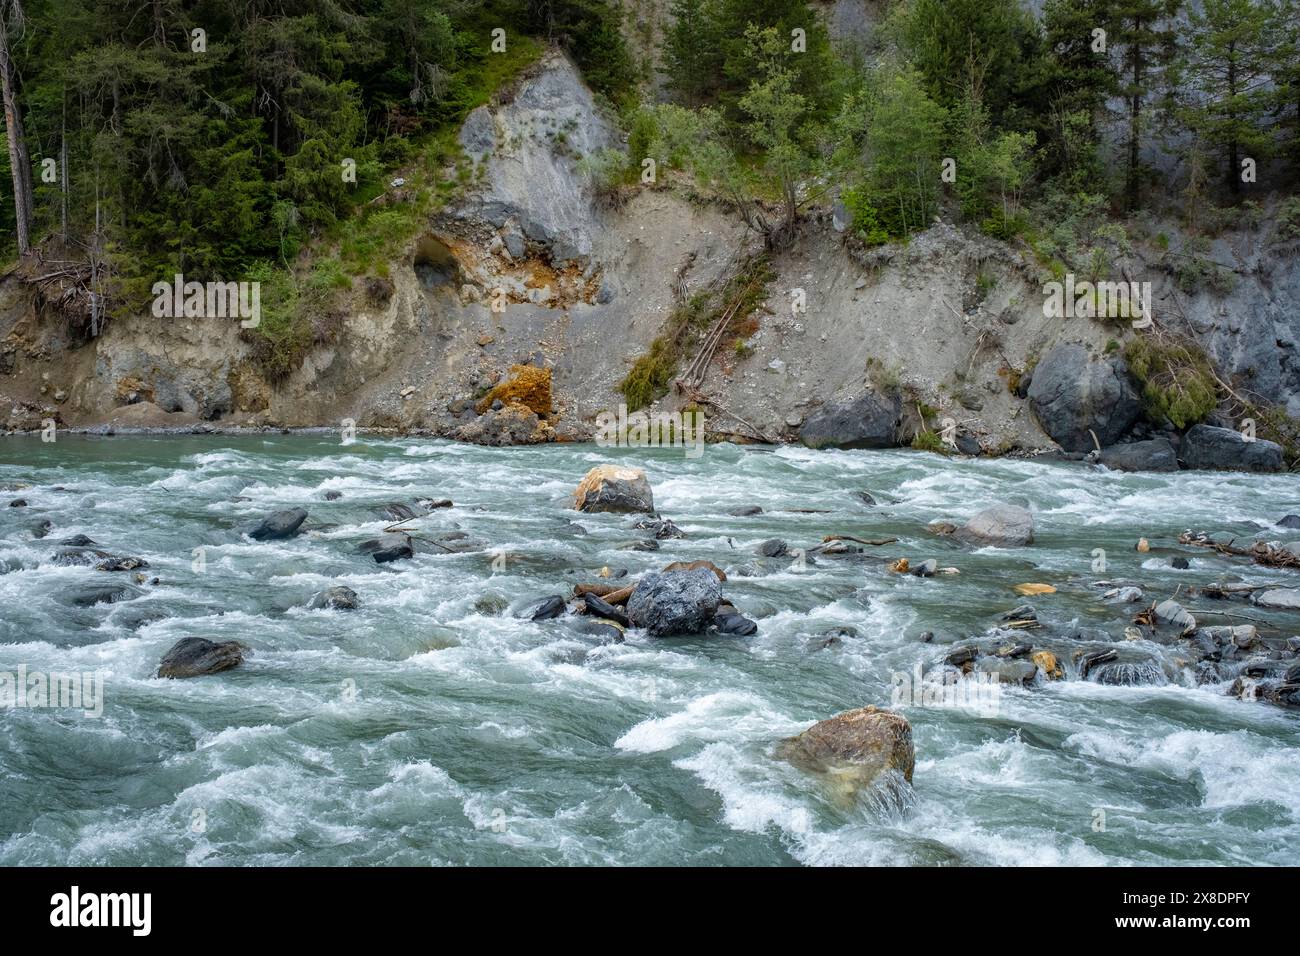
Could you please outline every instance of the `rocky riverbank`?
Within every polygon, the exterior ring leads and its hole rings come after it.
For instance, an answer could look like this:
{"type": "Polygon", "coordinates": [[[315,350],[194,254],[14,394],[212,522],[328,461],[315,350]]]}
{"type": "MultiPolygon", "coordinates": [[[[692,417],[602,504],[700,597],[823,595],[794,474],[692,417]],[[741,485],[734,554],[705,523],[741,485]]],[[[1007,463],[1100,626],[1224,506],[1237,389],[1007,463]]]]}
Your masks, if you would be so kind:
{"type": "MultiPolygon", "coordinates": [[[[257,365],[255,343],[234,324],[213,319],[158,320],[143,307],[90,340],[80,339],[14,274],[0,282],[0,427],[8,431],[75,430],[111,433],[304,428],[367,429],[384,434],[433,435],[489,446],[592,439],[598,416],[628,403],[620,386],[687,302],[708,294],[762,251],[737,215],[699,195],[673,172],[608,203],[579,159],[592,150],[624,147],[624,136],[566,58],[554,52],[466,121],[460,140],[469,186],[434,217],[382,280],[353,280],[332,335],[309,349],[300,368],[278,378],[257,365]]],[[[1164,242],[1132,248],[1114,268],[1153,283],[1155,301],[1168,304],[1147,332],[1108,320],[1045,315],[1043,284],[1053,277],[1021,250],[941,222],[903,246],[863,250],[828,206],[811,210],[794,245],[769,259],[752,314],[736,321],[689,391],[670,387],[647,410],[669,414],[697,407],[713,440],[803,443],[813,447],[943,447],[969,455],[1090,455],[1121,469],[1217,468],[1268,471],[1284,467],[1284,450],[1250,431],[1252,412],[1228,396],[1196,426],[1176,427],[1156,413],[1124,356],[1141,336],[1170,334],[1197,342],[1220,377],[1264,408],[1300,415],[1300,367],[1293,360],[1297,333],[1291,309],[1300,287],[1295,249],[1262,226],[1215,242],[1210,255],[1238,277],[1228,298],[1181,290],[1171,260],[1183,240],[1175,222],[1158,222],[1164,242]]]]}

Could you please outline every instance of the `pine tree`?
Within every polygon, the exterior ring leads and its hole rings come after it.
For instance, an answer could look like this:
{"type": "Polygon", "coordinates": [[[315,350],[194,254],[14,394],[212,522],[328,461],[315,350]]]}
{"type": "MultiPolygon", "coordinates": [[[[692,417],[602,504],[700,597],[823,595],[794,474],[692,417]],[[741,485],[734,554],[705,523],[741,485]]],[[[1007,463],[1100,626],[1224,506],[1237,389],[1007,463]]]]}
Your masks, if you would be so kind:
{"type": "Polygon", "coordinates": [[[1272,56],[1271,20],[1269,7],[1246,0],[1205,0],[1201,10],[1192,12],[1190,36],[1186,54],[1185,71],[1189,86],[1184,95],[1181,114],[1188,126],[1204,139],[1208,146],[1221,152],[1224,176],[1232,192],[1239,193],[1242,182],[1242,162],[1248,158],[1258,161],[1270,152],[1271,136],[1264,123],[1272,95],[1267,74],[1272,56]]]}
{"type": "Polygon", "coordinates": [[[1126,160],[1124,194],[1127,208],[1133,210],[1139,206],[1141,187],[1141,154],[1148,132],[1149,101],[1161,91],[1166,80],[1166,70],[1173,56],[1176,33],[1174,23],[1182,0],[1115,0],[1111,10],[1114,33],[1109,39],[1121,47],[1119,91],[1125,102],[1126,142],[1126,160]]]}
{"type": "Polygon", "coordinates": [[[707,101],[721,72],[722,62],[719,41],[716,31],[716,13],[709,8],[708,0],[673,0],[670,10],[673,21],[672,25],[666,32],[662,46],[662,55],[668,87],[689,105],[698,106],[707,101]]]}

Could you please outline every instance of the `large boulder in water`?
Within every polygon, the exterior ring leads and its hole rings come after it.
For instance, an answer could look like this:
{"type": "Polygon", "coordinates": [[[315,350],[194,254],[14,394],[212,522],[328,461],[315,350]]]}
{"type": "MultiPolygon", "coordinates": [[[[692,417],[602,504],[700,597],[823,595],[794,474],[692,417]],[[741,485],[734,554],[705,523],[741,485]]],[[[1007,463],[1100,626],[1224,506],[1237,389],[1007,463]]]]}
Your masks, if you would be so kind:
{"type": "Polygon", "coordinates": [[[1156,438],[1149,440],[1109,446],[1103,449],[1100,458],[1100,463],[1110,469],[1133,472],[1138,471],[1173,472],[1178,470],[1177,450],[1167,438],[1156,438]]]}
{"type": "Polygon", "coordinates": [[[584,477],[574,493],[576,510],[587,512],[636,512],[653,513],[654,507],[652,490],[644,471],[638,468],[626,467],[604,464],[591,469],[584,477]]]}
{"type": "Polygon", "coordinates": [[[386,532],[374,539],[370,539],[361,543],[356,550],[361,553],[371,554],[376,563],[388,563],[396,560],[412,558],[414,553],[413,544],[410,535],[400,532],[386,532]]]}
{"type": "Polygon", "coordinates": [[[255,540],[275,540],[291,538],[298,534],[300,527],[309,514],[302,507],[277,511],[265,517],[254,529],[249,532],[249,536],[255,540]]]}
{"type": "Polygon", "coordinates": [[[185,678],[217,673],[234,667],[241,663],[249,647],[237,641],[213,642],[203,638],[189,637],[178,642],[162,657],[157,676],[164,678],[185,678]]]}
{"type": "Polygon", "coordinates": [[[355,610],[360,606],[359,597],[353,589],[341,585],[331,587],[315,594],[306,606],[310,609],[355,610]]]}
{"type": "Polygon", "coordinates": [[[1184,435],[1181,452],[1183,461],[1188,468],[1199,469],[1267,472],[1276,472],[1283,470],[1283,455],[1281,446],[1276,443],[1261,439],[1250,440],[1233,429],[1197,424],[1184,435]]]}
{"type": "Polygon", "coordinates": [[[851,402],[824,407],[808,417],[799,429],[799,440],[805,445],[812,448],[887,448],[898,446],[898,432],[901,422],[901,400],[897,394],[884,395],[868,392],[851,402]]]}
{"type": "Polygon", "coordinates": [[[912,782],[915,760],[912,730],[906,718],[894,712],[869,706],[839,714],[817,723],[797,736],[783,740],[777,747],[777,756],[802,770],[827,776],[844,797],[851,797],[858,789],[872,785],[884,773],[894,771],[908,783],[912,782]]]}
{"type": "Polygon", "coordinates": [[[1094,450],[1093,433],[1102,447],[1115,443],[1137,420],[1142,410],[1140,400],[1130,381],[1126,364],[1118,357],[1093,360],[1084,346],[1077,344],[1061,344],[1052,349],[1035,367],[1027,396],[1031,407],[1043,430],[1065,450],[1071,452],[1085,452],[1094,450]]]}
{"type": "Polygon", "coordinates": [[[980,512],[953,533],[955,537],[967,543],[982,546],[1012,547],[1032,544],[1034,537],[1034,521],[1031,513],[1025,509],[1014,505],[1000,504],[980,512]]]}
{"type": "Polygon", "coordinates": [[[626,604],[626,614],[634,625],[645,628],[653,636],[659,637],[672,635],[701,633],[711,624],[722,598],[721,585],[716,575],[706,567],[697,569],[647,574],[636,586],[626,604]]]}

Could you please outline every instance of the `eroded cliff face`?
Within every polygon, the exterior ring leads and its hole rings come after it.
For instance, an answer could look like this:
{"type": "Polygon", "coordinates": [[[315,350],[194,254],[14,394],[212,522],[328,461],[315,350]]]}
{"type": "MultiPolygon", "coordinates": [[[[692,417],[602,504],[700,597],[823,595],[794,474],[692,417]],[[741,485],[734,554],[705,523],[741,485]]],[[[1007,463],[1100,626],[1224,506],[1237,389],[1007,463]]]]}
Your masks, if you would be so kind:
{"type": "MultiPolygon", "coordinates": [[[[0,284],[0,393],[9,429],[36,428],[50,417],[69,427],[339,427],[345,423],[491,441],[475,405],[516,364],[542,365],[552,372],[553,412],[540,438],[588,438],[597,414],[624,401],[616,386],[648,348],[681,298],[708,287],[760,249],[758,240],[726,208],[694,199],[668,175],[611,203],[599,195],[579,158],[622,146],[622,136],[565,57],[551,52],[507,91],[469,116],[460,135],[471,184],[456,201],[433,216],[383,281],[356,280],[337,332],[283,381],[268,381],[234,319],[158,319],[146,311],[115,321],[96,339],[80,340],[12,278],[0,284]]],[[[1031,451],[1056,447],[1025,397],[1025,373],[1060,343],[1079,343],[1096,362],[1132,333],[1126,323],[1044,316],[1043,271],[1019,249],[940,223],[903,246],[864,252],[846,240],[828,209],[814,210],[794,245],[773,258],[763,303],[745,330],[714,357],[695,396],[670,390],[660,407],[680,408],[704,394],[710,430],[720,435],[795,441],[809,418],[873,394],[898,402],[897,441],[908,442],[924,415],[953,421],[967,451],[1031,451]]],[[[1181,295],[1167,269],[1134,253],[1114,268],[1153,285],[1156,317],[1186,317],[1224,373],[1246,376],[1257,394],[1300,412],[1300,367],[1296,358],[1300,280],[1296,242],[1281,242],[1266,229],[1221,238],[1209,255],[1239,273],[1230,292],[1181,295]]]]}

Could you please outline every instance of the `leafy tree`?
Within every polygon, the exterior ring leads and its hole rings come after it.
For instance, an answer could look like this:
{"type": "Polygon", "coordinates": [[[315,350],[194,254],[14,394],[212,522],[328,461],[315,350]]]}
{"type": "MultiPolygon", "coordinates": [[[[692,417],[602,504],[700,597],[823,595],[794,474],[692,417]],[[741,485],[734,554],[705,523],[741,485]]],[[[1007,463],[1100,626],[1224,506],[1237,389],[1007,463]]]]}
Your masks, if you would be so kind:
{"type": "Polygon", "coordinates": [[[903,237],[929,223],[937,211],[944,136],[947,111],[927,94],[922,75],[910,68],[885,67],[865,90],[848,101],[838,120],[839,133],[845,146],[861,165],[860,180],[843,193],[844,202],[853,215],[855,228],[872,244],[903,237]]]}

